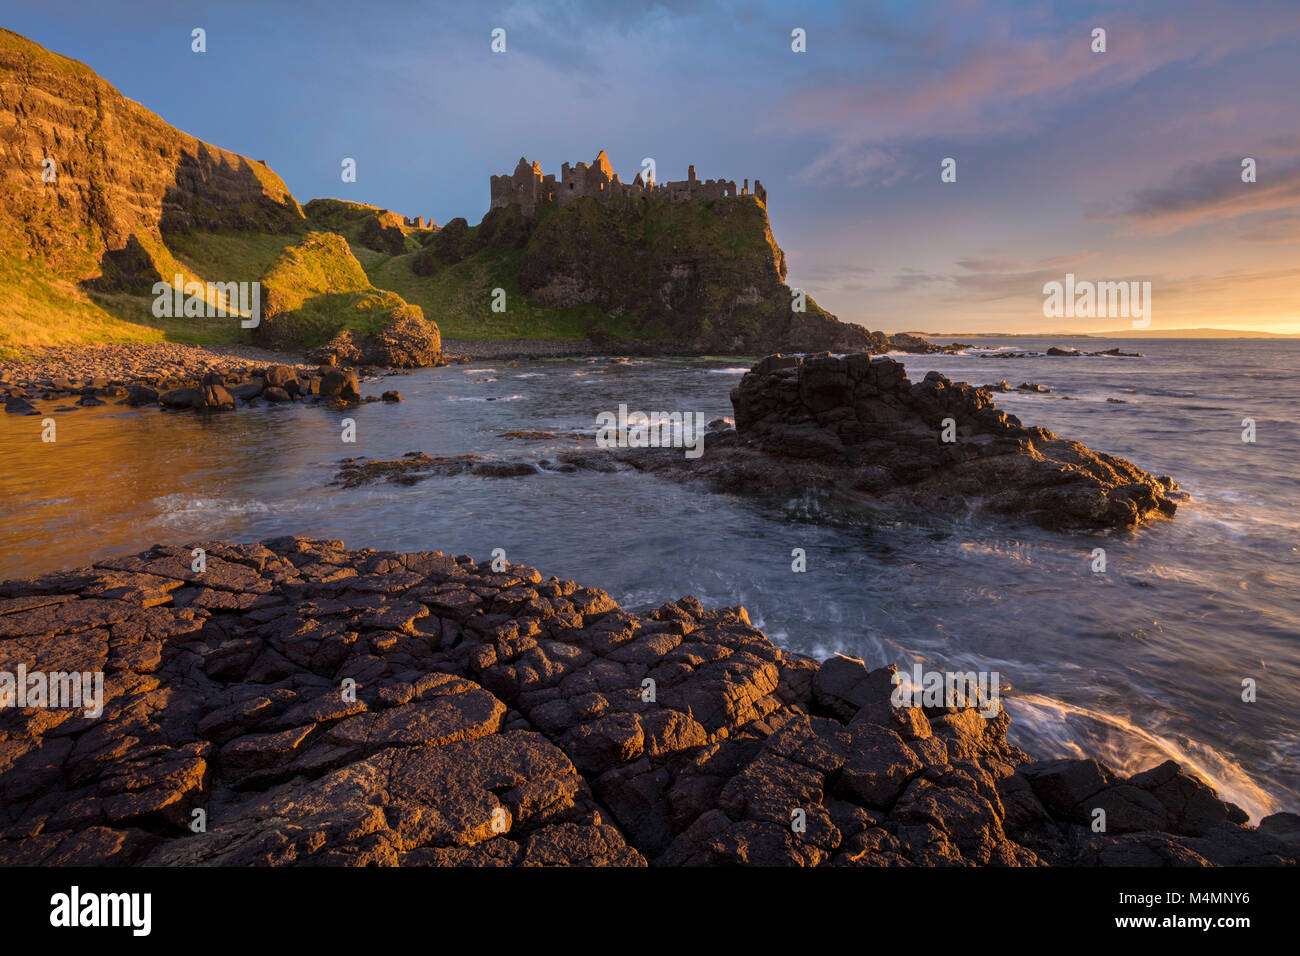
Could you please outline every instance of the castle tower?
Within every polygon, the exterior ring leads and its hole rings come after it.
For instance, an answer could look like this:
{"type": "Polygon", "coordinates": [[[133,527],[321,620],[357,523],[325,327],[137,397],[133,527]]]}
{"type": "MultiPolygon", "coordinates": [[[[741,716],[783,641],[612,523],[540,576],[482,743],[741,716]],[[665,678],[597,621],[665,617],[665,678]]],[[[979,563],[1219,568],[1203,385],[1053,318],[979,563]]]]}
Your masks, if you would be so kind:
{"type": "MultiPolygon", "coordinates": [[[[637,196],[661,198],[671,201],[704,200],[752,195],[766,206],[767,192],[758,179],[753,180],[752,192],[747,177],[739,191],[734,180],[713,179],[703,182],[699,180],[694,164],[689,166],[687,180],[658,182],[639,171],[631,183],[626,183],[614,172],[606,151],[600,150],[591,164],[580,162],[573,166],[562,164],[559,183],[554,175],[544,175],[539,162],[530,163],[522,156],[513,174],[491,176],[491,209],[518,203],[525,216],[533,216],[538,205],[554,203],[563,206],[570,202],[590,196],[603,203],[618,201],[626,203],[637,196]]],[[[434,228],[430,219],[427,226],[434,228]]]]}

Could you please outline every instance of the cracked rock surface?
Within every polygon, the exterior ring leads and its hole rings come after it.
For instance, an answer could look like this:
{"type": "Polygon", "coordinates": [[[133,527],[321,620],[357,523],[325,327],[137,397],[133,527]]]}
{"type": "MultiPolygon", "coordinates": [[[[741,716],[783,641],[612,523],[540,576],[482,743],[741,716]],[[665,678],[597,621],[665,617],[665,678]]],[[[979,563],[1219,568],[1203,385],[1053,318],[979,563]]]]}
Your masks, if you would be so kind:
{"type": "Polygon", "coordinates": [[[498,572],[465,556],[346,549],[340,541],[281,538],[255,544],[206,546],[205,569],[196,573],[190,548],[172,547],[0,585],[0,672],[102,672],[103,714],[42,706],[0,708],[0,864],[79,865],[1011,865],[1294,864],[1299,854],[1295,814],[1278,814],[1248,828],[1245,814],[1170,762],[1124,780],[1093,760],[1034,761],[1006,742],[1007,714],[984,719],[975,709],[893,707],[892,671],[840,656],[820,663],[778,650],[738,608],[706,610],[690,596],[633,615],[602,592],[511,565],[498,572]],[[1090,830],[1095,808],[1107,810],[1107,832],[1090,830]]]}

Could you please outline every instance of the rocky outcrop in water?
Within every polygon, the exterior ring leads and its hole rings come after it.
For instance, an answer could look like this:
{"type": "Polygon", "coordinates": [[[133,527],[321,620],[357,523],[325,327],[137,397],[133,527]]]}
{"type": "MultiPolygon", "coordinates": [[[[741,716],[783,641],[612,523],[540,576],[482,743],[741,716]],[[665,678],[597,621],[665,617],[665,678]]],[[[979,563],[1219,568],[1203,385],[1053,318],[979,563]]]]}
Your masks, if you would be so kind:
{"type": "Polygon", "coordinates": [[[1095,451],[1041,428],[1029,427],[997,409],[988,390],[952,381],[934,371],[915,384],[908,380],[903,365],[891,359],[857,354],[840,357],[770,356],[749,370],[731,396],[735,412],[735,431],[711,434],[703,457],[690,461],[676,449],[620,451],[619,458],[637,467],[680,479],[700,478],[734,492],[801,493],[810,488],[828,489],[846,495],[960,513],[972,507],[1022,517],[1049,528],[1129,527],[1176,512],[1176,485],[1169,477],[1154,477],[1122,458],[1095,451]]]}
{"type": "Polygon", "coordinates": [[[1298,851],[1295,815],[1279,814],[1250,829],[1242,812],[1170,762],[1125,780],[1093,760],[1033,761],[1006,742],[1007,714],[983,717],[974,708],[893,706],[893,668],[870,669],[850,657],[818,662],[778,650],[738,608],[707,610],[689,596],[643,613],[624,612],[605,593],[513,564],[496,571],[465,556],[346,549],[339,541],[282,538],[248,546],[206,543],[201,570],[191,547],[171,547],[0,585],[0,674],[103,673],[102,714],[32,705],[0,708],[0,863],[52,865],[840,865],[1294,865],[1298,851]],[[1090,829],[1097,808],[1106,810],[1106,832],[1090,829]]]}

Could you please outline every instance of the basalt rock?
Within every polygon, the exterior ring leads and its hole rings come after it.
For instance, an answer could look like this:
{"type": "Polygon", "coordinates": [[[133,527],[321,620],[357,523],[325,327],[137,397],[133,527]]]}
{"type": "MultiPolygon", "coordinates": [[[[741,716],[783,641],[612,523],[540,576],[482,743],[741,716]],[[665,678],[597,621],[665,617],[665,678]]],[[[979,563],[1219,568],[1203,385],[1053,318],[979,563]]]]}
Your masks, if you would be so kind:
{"type": "Polygon", "coordinates": [[[318,394],[323,398],[336,398],[346,401],[360,401],[360,394],[358,377],[354,371],[346,370],[330,369],[321,376],[318,394]]]}
{"type": "Polygon", "coordinates": [[[340,541],[279,538],[256,544],[205,542],[206,568],[193,570],[192,545],[164,547],[46,576],[0,583],[0,671],[103,673],[102,712],[38,706],[0,708],[0,865],[837,865],[1294,865],[1300,852],[1294,815],[1277,815],[1250,829],[1241,812],[1171,762],[1125,780],[1093,760],[1034,762],[1006,741],[1006,712],[985,718],[972,709],[893,707],[894,669],[839,656],[820,664],[774,647],[740,608],[707,610],[691,596],[633,615],[599,591],[512,564],[498,570],[464,556],[346,549],[340,541]],[[1096,806],[1106,808],[1108,829],[1099,835],[1084,824],[1096,806]],[[191,831],[196,810],[204,810],[206,832],[191,831]]]}
{"type": "Polygon", "coordinates": [[[1093,450],[1041,428],[1023,426],[1017,417],[997,410],[990,392],[930,371],[921,382],[911,383],[901,362],[864,353],[840,356],[770,356],[751,368],[731,394],[735,415],[735,431],[716,431],[706,439],[704,456],[687,460],[679,449],[634,449],[615,453],[624,463],[679,479],[702,478],[729,492],[791,493],[819,487],[850,499],[961,513],[973,508],[1019,516],[1049,528],[1123,528],[1175,513],[1178,491],[1171,478],[1152,476],[1126,460],[1093,450]]]}
{"type": "Polygon", "coordinates": [[[392,322],[380,332],[372,335],[363,335],[351,330],[340,331],[327,345],[308,354],[309,359],[328,365],[361,365],[397,368],[419,368],[444,364],[439,330],[436,324],[425,320],[416,309],[408,312],[399,311],[392,322]]]}

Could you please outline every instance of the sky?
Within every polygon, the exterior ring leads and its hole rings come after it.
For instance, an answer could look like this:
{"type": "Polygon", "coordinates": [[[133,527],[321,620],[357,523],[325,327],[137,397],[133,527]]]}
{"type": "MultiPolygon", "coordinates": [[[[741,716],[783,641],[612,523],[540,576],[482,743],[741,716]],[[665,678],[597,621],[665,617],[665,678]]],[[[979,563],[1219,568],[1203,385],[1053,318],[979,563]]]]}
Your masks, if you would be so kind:
{"type": "Polygon", "coordinates": [[[774,233],[787,256],[790,282],[840,318],[884,331],[1096,332],[1133,327],[1129,316],[1045,316],[1045,283],[1150,282],[1151,329],[1202,327],[1300,332],[1300,2],[954,2],[770,3],[615,2],[495,3],[308,0],[204,2],[9,0],[0,24],[90,66],[127,96],[202,140],[269,163],[301,202],[328,195],[445,221],[460,216],[475,224],[489,208],[489,174],[511,172],[522,155],[551,173],[604,151],[627,181],[652,157],[660,180],[683,179],[693,163],[700,178],[762,180],[774,233]],[[344,157],[356,159],[356,183],[340,179],[344,157]],[[191,51],[193,29],[206,31],[206,53],[191,51]],[[944,159],[955,160],[955,182],[941,179],[944,159]],[[505,53],[490,49],[497,28],[505,30],[505,53]],[[1246,158],[1255,160],[1255,182],[1242,182],[1246,158]],[[804,30],[805,52],[793,50],[795,29],[804,30]],[[1096,29],[1105,30],[1105,52],[1094,52],[1096,29]]]}

